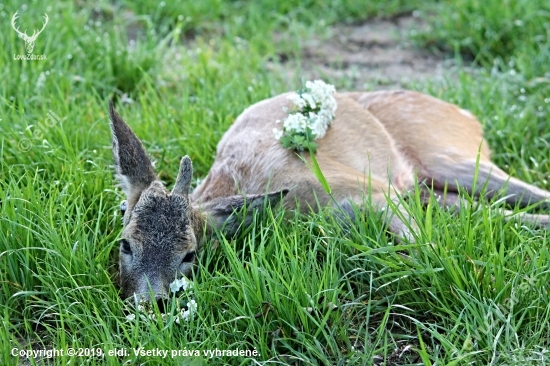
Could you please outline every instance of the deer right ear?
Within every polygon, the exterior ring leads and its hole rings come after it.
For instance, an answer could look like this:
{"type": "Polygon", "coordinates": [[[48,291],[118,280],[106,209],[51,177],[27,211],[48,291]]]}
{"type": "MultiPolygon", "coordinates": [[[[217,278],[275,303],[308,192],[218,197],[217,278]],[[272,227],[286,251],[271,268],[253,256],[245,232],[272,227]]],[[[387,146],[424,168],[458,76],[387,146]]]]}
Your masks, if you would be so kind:
{"type": "Polygon", "coordinates": [[[191,159],[187,155],[182,158],[180,163],[180,167],[176,182],[172,191],[172,194],[177,194],[188,197],[190,185],[192,178],[192,172],[193,172],[191,159]]]}
{"type": "Polygon", "coordinates": [[[112,136],[112,149],[116,175],[128,199],[128,206],[131,207],[137,202],[142,191],[150,186],[153,181],[157,180],[151,161],[148,156],[140,141],[131,129],[117,113],[114,108],[113,101],[109,102],[109,113],[112,136]]]}

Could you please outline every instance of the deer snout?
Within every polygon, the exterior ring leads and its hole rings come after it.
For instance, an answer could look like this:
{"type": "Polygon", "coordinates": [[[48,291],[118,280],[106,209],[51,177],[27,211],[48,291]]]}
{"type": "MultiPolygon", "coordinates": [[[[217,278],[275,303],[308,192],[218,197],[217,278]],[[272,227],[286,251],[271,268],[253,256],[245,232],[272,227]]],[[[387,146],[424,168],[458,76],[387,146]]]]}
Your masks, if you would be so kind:
{"type": "Polygon", "coordinates": [[[159,278],[155,276],[151,276],[143,275],[141,279],[137,281],[134,285],[135,285],[132,292],[126,294],[127,297],[133,299],[137,303],[150,303],[154,301],[157,302],[167,300],[169,297],[169,284],[159,278]]]}
{"type": "Polygon", "coordinates": [[[142,303],[146,302],[149,303],[153,301],[157,302],[163,300],[161,301],[168,300],[169,297],[166,291],[159,292],[161,293],[146,291],[148,292],[135,293],[130,297],[126,300],[133,300],[138,303],[142,303]]]}
{"type": "MultiPolygon", "coordinates": [[[[129,306],[125,308],[129,315],[132,313],[132,308],[136,309],[141,312],[152,314],[152,308],[151,297],[146,296],[150,294],[134,294],[134,296],[126,298],[125,301],[129,306]]],[[[168,309],[168,299],[164,297],[157,297],[159,298],[154,298],[158,309],[160,313],[165,313],[166,309],[168,309]]]]}

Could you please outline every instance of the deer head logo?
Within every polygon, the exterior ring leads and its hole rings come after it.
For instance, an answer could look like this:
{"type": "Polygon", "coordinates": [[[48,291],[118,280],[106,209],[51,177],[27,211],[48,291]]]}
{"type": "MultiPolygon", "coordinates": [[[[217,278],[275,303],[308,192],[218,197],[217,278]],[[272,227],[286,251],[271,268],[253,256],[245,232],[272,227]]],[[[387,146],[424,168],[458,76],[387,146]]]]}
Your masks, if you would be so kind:
{"type": "Polygon", "coordinates": [[[46,13],[44,16],[45,21],[40,31],[34,30],[32,36],[28,36],[26,33],[26,29],[24,32],[19,31],[19,27],[16,27],[16,20],[18,17],[18,11],[13,15],[11,23],[13,28],[25,42],[25,47],[28,53],[32,53],[36,40],[39,34],[43,31],[47,24],[49,19],[46,13]]]}

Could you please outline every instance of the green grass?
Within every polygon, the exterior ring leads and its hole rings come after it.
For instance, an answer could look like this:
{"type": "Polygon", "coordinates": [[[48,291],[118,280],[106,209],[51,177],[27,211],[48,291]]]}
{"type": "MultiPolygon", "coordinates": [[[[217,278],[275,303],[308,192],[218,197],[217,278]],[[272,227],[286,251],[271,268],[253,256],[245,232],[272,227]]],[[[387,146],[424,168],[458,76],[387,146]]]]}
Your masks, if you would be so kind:
{"type": "Polygon", "coordinates": [[[460,0],[456,1],[442,1],[425,11],[431,21],[430,29],[426,30],[420,37],[427,45],[434,45],[449,51],[457,51],[473,59],[478,63],[487,67],[516,68],[527,78],[538,77],[548,77],[548,69],[545,64],[550,54],[550,47],[548,39],[550,32],[550,3],[543,1],[515,1],[511,0],[483,2],[476,0],[460,0]]]}
{"type": "MultiPolygon", "coordinates": [[[[550,189],[550,48],[547,1],[521,0],[504,4],[499,1],[309,1],[305,2],[208,0],[191,2],[103,1],[91,6],[85,1],[60,1],[50,6],[37,1],[22,3],[9,1],[0,4],[2,24],[0,62],[0,288],[1,343],[0,364],[21,364],[24,359],[12,356],[12,350],[87,348],[121,351],[117,356],[36,358],[30,364],[290,364],[326,364],[541,365],[550,363],[549,238],[547,232],[505,221],[495,208],[476,205],[455,215],[432,204],[423,208],[412,195],[407,207],[422,226],[418,245],[397,244],[385,230],[382,212],[359,215],[355,226],[343,228],[328,215],[293,216],[286,222],[279,210],[269,210],[235,241],[220,237],[206,244],[194,281],[193,296],[199,307],[191,322],[179,324],[128,319],[116,282],[117,239],[122,226],[117,206],[124,196],[113,180],[107,110],[110,96],[126,102],[117,107],[154,157],[160,177],[171,186],[181,157],[187,153],[193,160],[196,178],[204,177],[213,161],[216,144],[237,116],[250,104],[284,91],[301,76],[298,69],[293,82],[269,71],[268,61],[277,61],[281,54],[299,57],[300,40],[325,31],[328,25],[417,11],[428,20],[431,29],[415,36],[419,46],[437,47],[482,66],[474,72],[460,69],[457,77],[409,86],[468,108],[480,117],[496,163],[514,176],[545,189],[550,189]],[[24,53],[24,43],[10,27],[11,16],[19,9],[21,29],[38,27],[45,11],[50,22],[37,39],[34,54],[47,54],[45,61],[14,61],[12,55],[24,53]],[[160,357],[134,355],[133,348],[200,351],[201,357],[160,357]],[[256,350],[257,356],[207,357],[203,350],[256,350]],[[46,120],[51,110],[60,120],[46,120]]],[[[346,80],[325,80],[336,85],[346,85],[346,80]]]]}

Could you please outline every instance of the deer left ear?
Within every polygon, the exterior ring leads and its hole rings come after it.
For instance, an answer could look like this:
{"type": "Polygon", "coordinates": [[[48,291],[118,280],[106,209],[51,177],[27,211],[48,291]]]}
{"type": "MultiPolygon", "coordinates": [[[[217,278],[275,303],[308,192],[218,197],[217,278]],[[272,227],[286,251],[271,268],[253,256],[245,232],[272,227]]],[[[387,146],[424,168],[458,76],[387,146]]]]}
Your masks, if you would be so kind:
{"type": "Polygon", "coordinates": [[[245,195],[240,195],[225,197],[220,197],[201,205],[201,210],[206,219],[208,225],[221,229],[224,234],[228,236],[234,236],[239,229],[248,227],[252,221],[254,211],[262,209],[268,205],[274,206],[282,200],[289,191],[285,188],[284,190],[273,192],[267,194],[245,195]],[[244,219],[238,214],[245,207],[244,219]]]}
{"type": "Polygon", "coordinates": [[[112,149],[115,168],[117,174],[117,178],[121,184],[128,200],[128,204],[131,208],[137,201],[142,191],[150,186],[151,183],[157,179],[154,169],[148,156],[140,141],[131,129],[117,113],[111,100],[109,107],[109,113],[112,136],[112,149]]]}

